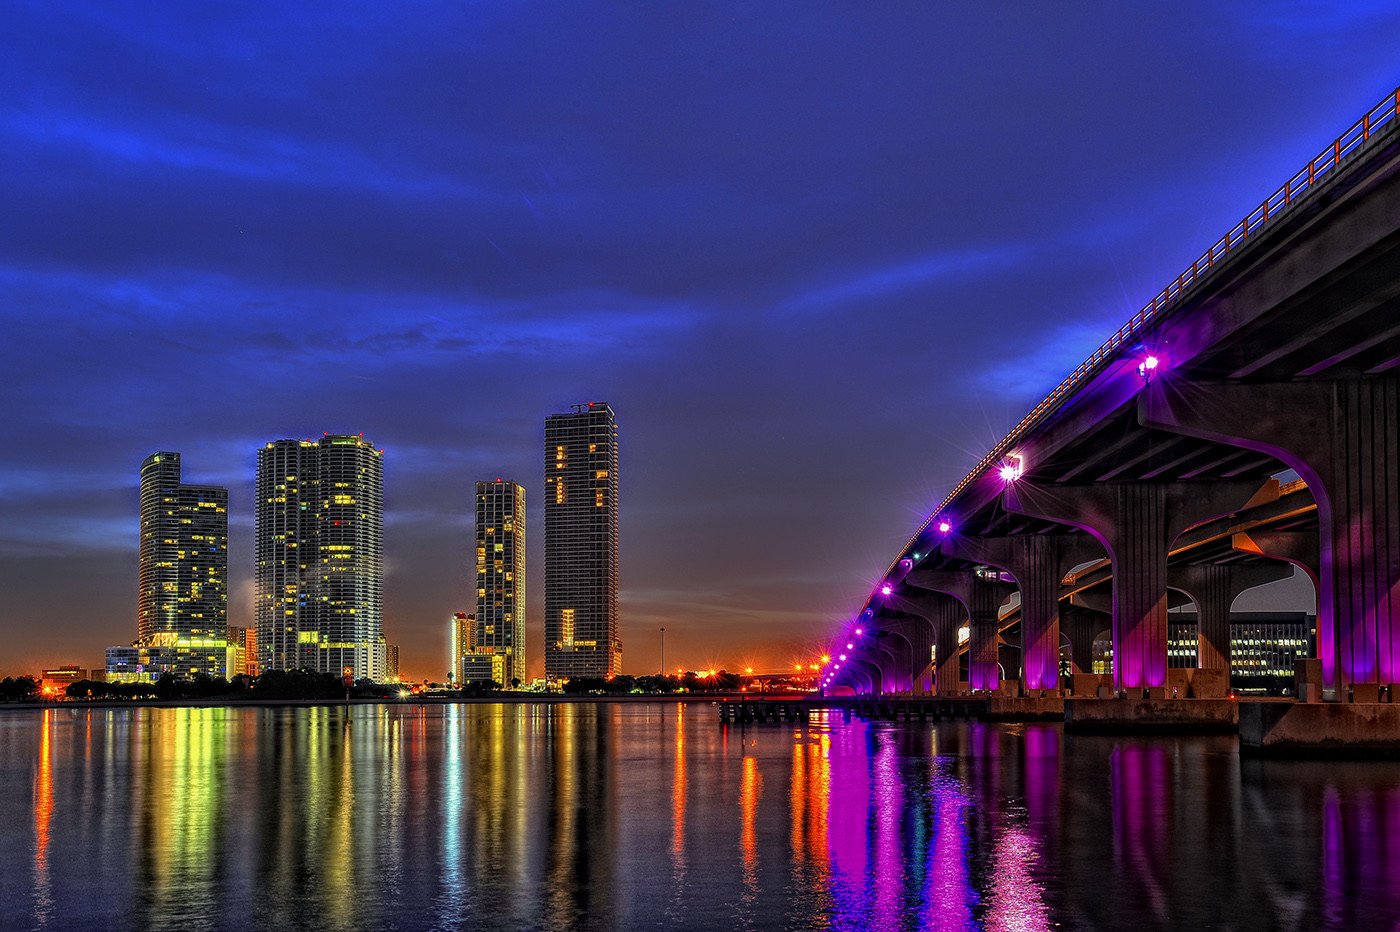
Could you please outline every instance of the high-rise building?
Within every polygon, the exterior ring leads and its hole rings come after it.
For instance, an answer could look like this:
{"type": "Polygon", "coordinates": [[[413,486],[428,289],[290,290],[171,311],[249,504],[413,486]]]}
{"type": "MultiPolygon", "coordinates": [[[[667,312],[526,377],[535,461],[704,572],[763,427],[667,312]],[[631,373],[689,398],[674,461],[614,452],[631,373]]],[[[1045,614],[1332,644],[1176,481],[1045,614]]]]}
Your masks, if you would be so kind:
{"type": "Polygon", "coordinates": [[[258,454],[256,544],[256,635],[259,670],[302,668],[339,675],[348,669],[356,679],[384,680],[386,672],[386,649],[382,629],[383,454],[358,435],[326,435],[318,441],[282,440],[266,443],[258,454]]]}
{"type": "Polygon", "coordinates": [[[448,683],[459,686],[462,682],[462,662],[464,657],[471,654],[474,646],[475,630],[475,615],[464,612],[455,612],[449,621],[449,650],[448,683]]]}
{"type": "Polygon", "coordinates": [[[573,405],[573,412],[548,416],[545,423],[545,646],[546,674],[550,679],[615,676],[621,672],[618,608],[618,467],[617,426],[613,410],[604,402],[573,405]]]}
{"type": "Polygon", "coordinates": [[[185,677],[200,673],[223,678],[237,674],[227,638],[228,491],[221,487],[182,484],[180,454],[162,451],[149,455],[140,467],[140,498],[137,639],[132,649],[156,652],[162,658],[161,671],[185,677]]]}
{"type": "Polygon", "coordinates": [[[526,504],[524,488],[515,482],[499,479],[476,482],[476,542],[475,561],[476,607],[472,654],[499,654],[505,657],[503,688],[512,686],[511,680],[526,681],[526,636],[525,632],[526,598],[526,504]]]}

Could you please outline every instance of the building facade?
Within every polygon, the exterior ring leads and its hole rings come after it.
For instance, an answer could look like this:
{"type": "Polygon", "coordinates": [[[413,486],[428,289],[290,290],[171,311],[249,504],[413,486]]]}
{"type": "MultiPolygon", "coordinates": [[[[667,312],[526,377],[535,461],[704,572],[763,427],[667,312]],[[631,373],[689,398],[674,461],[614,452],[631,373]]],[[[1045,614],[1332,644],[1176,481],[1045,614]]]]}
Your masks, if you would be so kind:
{"type": "Polygon", "coordinates": [[[464,612],[455,612],[449,620],[449,649],[448,682],[453,685],[462,684],[462,662],[464,657],[471,654],[474,646],[475,630],[475,615],[464,612]]]}
{"type": "Polygon", "coordinates": [[[224,487],[182,484],[181,458],[179,453],[163,451],[150,454],[140,466],[137,637],[132,648],[115,649],[154,652],[162,658],[161,671],[184,677],[201,674],[226,678],[239,673],[227,637],[228,494],[224,487]]]}
{"type": "Polygon", "coordinates": [[[258,453],[256,543],[256,625],[257,661],[260,671],[301,668],[340,675],[348,669],[356,679],[384,680],[386,673],[386,648],[382,628],[383,559],[383,454],[358,435],[325,435],[320,441],[282,440],[267,443],[258,453]]]}
{"type": "Polygon", "coordinates": [[[573,412],[548,416],[545,425],[545,662],[547,678],[610,677],[621,673],[622,648],[619,636],[618,595],[619,513],[618,430],[614,412],[606,402],[573,405],[573,412]]]}
{"type": "Polygon", "coordinates": [[[499,654],[505,658],[503,687],[512,687],[512,680],[522,683],[526,681],[526,501],[524,488],[515,482],[499,479],[476,482],[475,507],[476,537],[475,560],[476,608],[471,654],[499,654]]]}

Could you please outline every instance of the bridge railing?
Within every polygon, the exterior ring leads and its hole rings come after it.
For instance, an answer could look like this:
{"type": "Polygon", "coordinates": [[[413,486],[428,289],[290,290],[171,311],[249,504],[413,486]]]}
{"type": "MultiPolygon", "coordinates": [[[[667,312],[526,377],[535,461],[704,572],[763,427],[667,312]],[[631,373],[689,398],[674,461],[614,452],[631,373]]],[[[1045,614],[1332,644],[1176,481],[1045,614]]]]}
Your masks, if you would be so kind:
{"type": "Polygon", "coordinates": [[[1345,160],[1365,149],[1374,138],[1400,123],[1400,86],[1365,114],[1212,245],[1128,321],[1052,391],[971,469],[944,499],[908,543],[890,568],[890,572],[936,519],[974,481],[1002,459],[1029,430],[1062,405],[1076,391],[1104,369],[1124,345],[1135,345],[1148,326],[1220,265],[1258,231],[1286,213],[1288,209],[1334,175],[1345,160]]]}

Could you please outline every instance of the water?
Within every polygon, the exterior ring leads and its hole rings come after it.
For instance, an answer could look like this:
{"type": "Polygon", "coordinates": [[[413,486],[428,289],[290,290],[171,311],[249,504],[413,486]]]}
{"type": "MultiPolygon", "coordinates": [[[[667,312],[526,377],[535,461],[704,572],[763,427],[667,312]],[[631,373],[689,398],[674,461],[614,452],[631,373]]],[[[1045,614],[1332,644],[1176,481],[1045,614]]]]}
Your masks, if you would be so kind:
{"type": "Polygon", "coordinates": [[[626,704],[0,711],[0,928],[691,929],[1394,928],[1400,919],[1400,764],[1239,761],[1232,738],[1123,739],[1064,736],[1058,726],[826,723],[721,729],[712,705],[626,704]]]}

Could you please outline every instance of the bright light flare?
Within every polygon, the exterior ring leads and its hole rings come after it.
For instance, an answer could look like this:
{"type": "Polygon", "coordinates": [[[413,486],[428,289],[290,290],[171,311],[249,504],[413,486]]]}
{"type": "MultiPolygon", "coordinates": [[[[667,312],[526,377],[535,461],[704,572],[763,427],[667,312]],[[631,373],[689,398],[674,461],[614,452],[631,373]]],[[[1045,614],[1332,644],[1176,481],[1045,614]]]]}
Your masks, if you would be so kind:
{"type": "Polygon", "coordinates": [[[952,528],[951,522],[945,519],[940,521],[937,526],[937,530],[942,534],[947,534],[951,532],[952,528]]]}
{"type": "Polygon", "coordinates": [[[891,595],[892,591],[892,587],[887,584],[882,586],[880,591],[882,595],[887,596],[891,595]]]}

